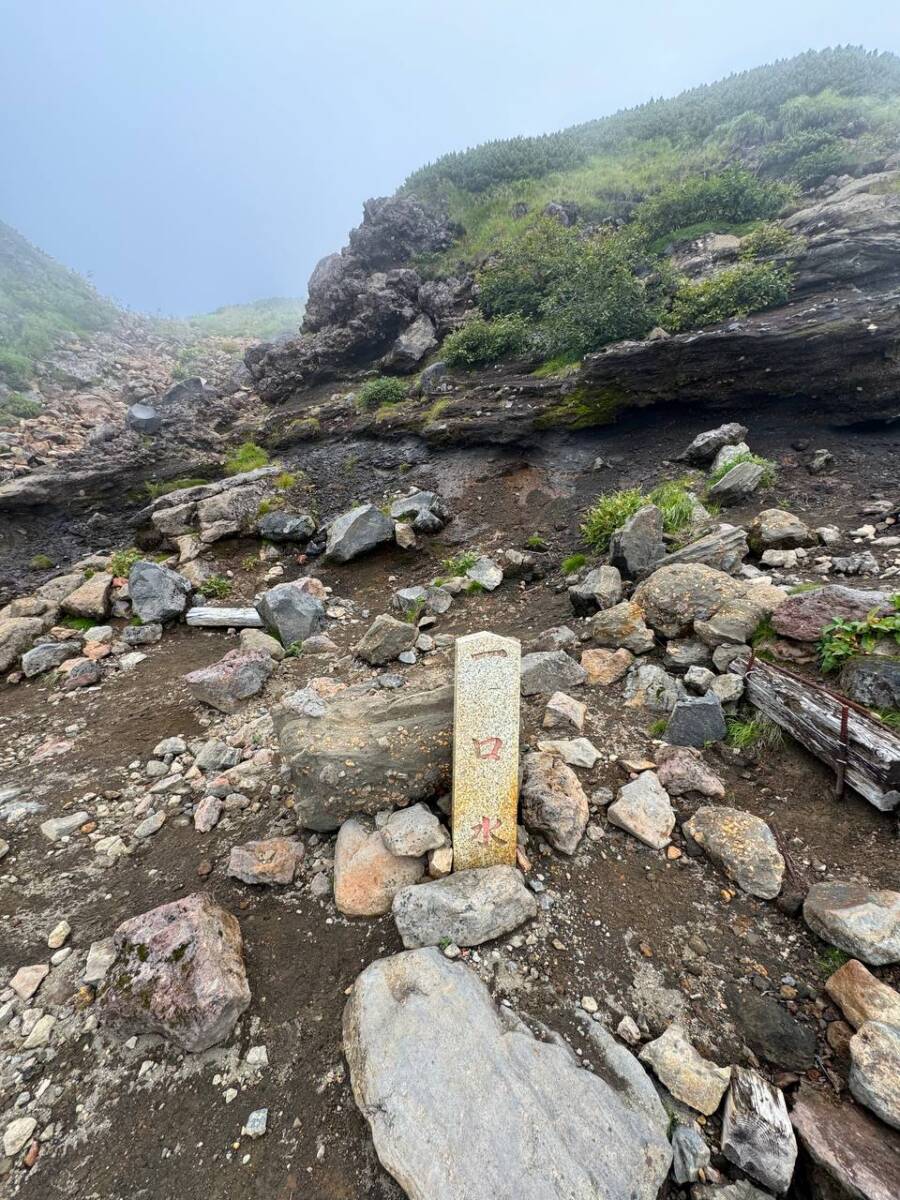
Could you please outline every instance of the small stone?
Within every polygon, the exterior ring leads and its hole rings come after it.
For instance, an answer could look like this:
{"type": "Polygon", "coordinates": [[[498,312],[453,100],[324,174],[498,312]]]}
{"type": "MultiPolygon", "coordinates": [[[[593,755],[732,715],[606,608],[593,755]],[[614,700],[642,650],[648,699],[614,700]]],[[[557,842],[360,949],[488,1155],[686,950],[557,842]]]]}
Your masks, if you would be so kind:
{"type": "Polygon", "coordinates": [[[648,1064],[666,1088],[679,1100],[705,1115],[710,1115],[715,1112],[729,1084],[731,1069],[721,1067],[702,1057],[689,1041],[681,1027],[672,1023],[660,1037],[644,1046],[639,1055],[640,1060],[648,1064]]]}
{"type": "Polygon", "coordinates": [[[587,674],[586,683],[590,686],[608,686],[618,681],[628,673],[634,661],[634,655],[628,649],[619,649],[614,651],[607,649],[588,649],[581,654],[581,665],[587,674]]]}
{"type": "Polygon", "coordinates": [[[812,884],[803,906],[803,916],[808,926],[822,939],[870,965],[886,965],[900,961],[900,893],[886,889],[870,889],[860,883],[836,882],[812,884]]]}
{"type": "Polygon", "coordinates": [[[589,1014],[597,1013],[599,1011],[599,1007],[598,1003],[594,997],[590,995],[586,995],[581,998],[580,1004],[582,1009],[589,1014]]]}
{"type": "Polygon", "coordinates": [[[263,1067],[268,1065],[269,1061],[266,1046],[262,1045],[250,1047],[244,1059],[248,1065],[258,1067],[263,1067]]]}
{"type": "Polygon", "coordinates": [[[641,1033],[637,1024],[630,1015],[625,1015],[617,1025],[616,1032],[619,1037],[628,1044],[634,1046],[639,1045],[641,1041],[641,1033]]]}
{"type": "Polygon", "coordinates": [[[335,848],[334,871],[334,895],[337,908],[348,916],[376,916],[390,911],[395,896],[403,888],[418,882],[424,873],[423,857],[400,856],[391,852],[385,844],[383,833],[362,817],[353,817],[343,823],[339,831],[335,848]]]}
{"type": "Polygon", "coordinates": [[[24,1001],[29,999],[35,994],[43,980],[49,973],[49,966],[45,964],[36,964],[28,966],[21,967],[9,981],[9,985],[19,998],[24,1001]]]}
{"type": "Polygon", "coordinates": [[[721,806],[700,808],[684,826],[685,833],[695,842],[702,846],[712,860],[722,866],[727,876],[750,894],[765,899],[773,899],[780,892],[785,868],[785,864],[772,832],[766,823],[754,815],[738,809],[721,806]]]}
{"type": "Polygon", "coordinates": [[[670,744],[701,748],[709,743],[724,740],[727,730],[720,701],[715,694],[709,692],[702,697],[690,698],[678,701],[675,705],[665,731],[665,738],[670,744]]]}
{"type": "Polygon", "coordinates": [[[28,1143],[37,1127],[37,1120],[31,1116],[17,1118],[8,1125],[4,1133],[3,1140],[4,1155],[9,1158],[15,1157],[28,1143]]]}
{"type": "Polygon", "coordinates": [[[255,1139],[264,1136],[267,1130],[268,1114],[268,1108],[261,1108],[250,1113],[242,1129],[242,1135],[255,1139]]]}
{"type": "Polygon", "coordinates": [[[206,796],[199,803],[194,814],[193,821],[195,829],[201,833],[209,833],[219,821],[223,808],[223,800],[213,796],[206,796]]]}
{"type": "Polygon", "coordinates": [[[855,1099],[866,1106],[887,1124],[896,1129],[900,1129],[900,1028],[880,1021],[868,1021],[861,1026],[850,1042],[851,1067],[849,1078],[850,1090],[855,1099]]]}
{"type": "Polygon", "coordinates": [[[830,976],[825,984],[825,989],[831,999],[839,1006],[847,1020],[855,1029],[869,1021],[880,1021],[900,1028],[900,993],[871,974],[861,962],[851,959],[830,976]]]}
{"type": "Polygon", "coordinates": [[[540,694],[552,694],[566,688],[583,684],[586,678],[586,672],[563,650],[527,654],[521,658],[521,691],[524,696],[540,694]]]}
{"type": "Polygon", "coordinates": [[[588,739],[582,737],[573,739],[538,741],[538,751],[560,757],[569,765],[588,769],[592,769],[601,757],[599,752],[588,739]]]}
{"type": "Polygon", "coordinates": [[[619,791],[617,800],[606,812],[611,823],[624,829],[653,849],[663,849],[669,844],[675,824],[675,814],[668,795],[654,772],[645,770],[638,778],[623,786],[619,791]]]}
{"type": "Polygon", "coordinates": [[[393,855],[408,857],[418,857],[443,846],[448,840],[447,833],[438,819],[425,805],[420,803],[393,813],[380,831],[385,845],[393,855]]]}
{"type": "Polygon", "coordinates": [[[277,884],[286,885],[293,881],[295,871],[304,854],[303,844],[294,839],[276,837],[232,847],[228,863],[227,874],[249,884],[264,885],[277,884]]]}
{"type": "Polygon", "coordinates": [[[89,949],[85,968],[81,981],[86,984],[98,984],[104,980],[108,970],[115,958],[115,950],[113,938],[109,937],[92,943],[89,949]]]}
{"type": "Polygon", "coordinates": [[[443,846],[429,851],[427,858],[428,865],[427,870],[430,877],[435,879],[444,878],[452,872],[453,862],[453,851],[451,846],[443,846]]]}
{"type": "Polygon", "coordinates": [[[509,932],[537,914],[537,903],[532,893],[526,888],[518,871],[509,866],[498,865],[485,868],[459,871],[446,878],[402,889],[395,896],[392,908],[397,927],[406,948],[438,945],[447,938],[459,946],[475,946],[509,932]]]}
{"type": "Polygon", "coordinates": [[[134,835],[136,838],[143,839],[153,836],[161,829],[166,820],[166,815],[164,811],[160,811],[149,815],[136,826],[134,830],[134,835]]]}
{"type": "Polygon", "coordinates": [[[61,920],[53,929],[48,936],[47,944],[50,949],[57,950],[63,946],[71,933],[71,927],[67,920],[61,920]]]}
{"type": "Polygon", "coordinates": [[[569,727],[579,732],[583,730],[587,709],[586,705],[562,692],[558,691],[552,694],[547,704],[543,720],[543,727],[549,729],[563,727],[569,727]]]}
{"type": "Polygon", "coordinates": [[[711,1157],[710,1149],[701,1135],[694,1129],[688,1126],[677,1125],[672,1136],[673,1162],[672,1172],[677,1183],[684,1184],[698,1180],[709,1165],[711,1157]]]}

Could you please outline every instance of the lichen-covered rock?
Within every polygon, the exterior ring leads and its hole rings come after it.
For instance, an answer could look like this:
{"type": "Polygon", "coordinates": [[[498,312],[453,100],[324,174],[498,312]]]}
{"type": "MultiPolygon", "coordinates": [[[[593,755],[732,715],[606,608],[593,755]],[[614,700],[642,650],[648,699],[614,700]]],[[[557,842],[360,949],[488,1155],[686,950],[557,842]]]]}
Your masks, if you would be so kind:
{"type": "Polygon", "coordinates": [[[646,653],[654,648],[655,642],[653,632],[644,620],[644,613],[641,607],[633,601],[623,601],[592,617],[589,625],[591,636],[600,646],[616,649],[624,649],[634,654],[646,653]]]}
{"type": "Polygon", "coordinates": [[[229,858],[227,874],[248,884],[291,884],[298,864],[302,860],[305,850],[303,844],[295,839],[276,837],[258,841],[253,841],[232,847],[229,858]]]}
{"type": "Polygon", "coordinates": [[[137,1033],[160,1033],[188,1051],[199,1052],[226,1040],[251,1000],[243,959],[243,945],[238,921],[204,894],[195,894],[161,906],[121,924],[114,934],[116,958],[108,973],[108,984],[101,997],[101,1010],[106,1018],[137,1033]]]}
{"type": "Polygon", "coordinates": [[[836,619],[854,620],[863,619],[870,611],[887,616],[892,610],[890,594],[885,591],[855,589],[841,585],[831,585],[792,596],[777,608],[772,618],[772,627],[782,636],[802,641],[817,641],[828,623],[836,619]]]}
{"type": "Polygon", "coordinates": [[[773,899],[780,892],[785,868],[785,864],[769,825],[753,814],[734,808],[719,806],[700,808],[684,826],[685,833],[701,846],[713,861],[719,864],[729,878],[733,880],[746,892],[764,899],[773,899]]]}
{"type": "Polygon", "coordinates": [[[660,567],[639,585],[634,594],[634,600],[643,611],[647,624],[657,632],[668,638],[686,637],[692,633],[694,620],[707,621],[725,602],[743,596],[745,586],[723,572],[700,563],[677,563],[660,567]]]}

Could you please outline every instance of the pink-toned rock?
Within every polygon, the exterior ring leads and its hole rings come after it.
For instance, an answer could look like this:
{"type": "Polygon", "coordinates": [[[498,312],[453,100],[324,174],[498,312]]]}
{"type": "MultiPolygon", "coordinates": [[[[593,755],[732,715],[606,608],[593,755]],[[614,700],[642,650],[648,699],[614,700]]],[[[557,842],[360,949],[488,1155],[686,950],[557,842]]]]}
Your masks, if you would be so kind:
{"type": "Polygon", "coordinates": [[[856,1029],[868,1021],[879,1021],[900,1027],[900,994],[893,988],[877,979],[862,963],[852,958],[830,976],[824,985],[827,993],[842,1011],[848,1022],[856,1029]]]}
{"type": "Polygon", "coordinates": [[[11,979],[9,985],[19,998],[24,1001],[30,999],[35,993],[44,979],[49,973],[49,966],[45,964],[35,964],[21,967],[11,979]]]}
{"type": "Polygon", "coordinates": [[[109,985],[100,998],[104,1017],[135,1032],[160,1033],[188,1051],[199,1052],[225,1040],[250,1002],[250,991],[244,966],[242,937],[237,919],[204,894],[195,894],[158,907],[121,924],[114,934],[116,958],[108,973],[109,985]]]}
{"type": "Polygon", "coordinates": [[[220,818],[223,807],[223,801],[219,797],[207,796],[200,801],[194,813],[193,821],[195,829],[201,833],[208,833],[215,827],[220,818]]]}
{"type": "Polygon", "coordinates": [[[228,875],[249,884],[290,884],[293,880],[295,871],[305,852],[305,848],[302,843],[294,839],[276,837],[259,841],[255,841],[232,847],[227,870],[228,875]]]}
{"type": "Polygon", "coordinates": [[[273,661],[268,654],[258,651],[235,649],[228,652],[219,662],[189,673],[183,678],[194,698],[222,712],[235,713],[241,702],[257,694],[262,690],[274,667],[273,661]]]}
{"type": "Polygon", "coordinates": [[[315,598],[326,602],[330,596],[328,590],[325,586],[318,578],[308,576],[294,581],[294,586],[300,591],[308,593],[315,598]]]}
{"type": "Polygon", "coordinates": [[[864,619],[869,612],[884,614],[891,612],[890,593],[871,590],[854,589],[843,585],[831,585],[792,596],[778,607],[770,621],[778,634],[797,640],[810,642],[819,640],[825,625],[837,618],[848,620],[864,619]]]}
{"type": "Polygon", "coordinates": [[[421,857],[405,857],[392,854],[385,845],[380,831],[376,830],[370,821],[354,816],[343,823],[339,831],[335,848],[334,882],[335,904],[340,911],[351,916],[375,916],[389,912],[395,895],[403,888],[419,882],[425,872],[425,859],[421,857]]]}
{"type": "MultiPolygon", "coordinates": [[[[69,668],[62,684],[63,690],[72,690],[82,687],[94,686],[100,682],[102,677],[102,672],[99,664],[87,658],[82,658],[69,668]]],[[[63,671],[69,663],[62,664],[63,671]]]]}
{"type": "Polygon", "coordinates": [[[581,665],[587,673],[587,684],[608,686],[623,678],[630,668],[634,660],[634,656],[628,649],[620,649],[613,651],[606,649],[589,649],[582,652],[581,665]]]}
{"type": "Polygon", "coordinates": [[[660,783],[670,795],[682,795],[694,792],[711,798],[722,799],[725,795],[725,784],[705,763],[698,749],[667,744],[659,747],[655,753],[655,762],[660,783]]]}
{"type": "Polygon", "coordinates": [[[111,652],[111,645],[94,642],[92,643],[86,643],[83,649],[83,654],[85,658],[95,662],[100,660],[109,656],[111,652]]]}

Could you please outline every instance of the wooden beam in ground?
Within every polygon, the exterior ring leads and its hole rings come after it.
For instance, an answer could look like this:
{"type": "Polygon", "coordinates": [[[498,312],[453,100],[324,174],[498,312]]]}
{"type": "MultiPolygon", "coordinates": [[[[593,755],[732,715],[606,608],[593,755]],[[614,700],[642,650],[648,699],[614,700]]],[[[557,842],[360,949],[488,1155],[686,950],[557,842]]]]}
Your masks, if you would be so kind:
{"type": "Polygon", "coordinates": [[[843,781],[881,811],[892,811],[900,805],[900,738],[882,723],[868,716],[850,701],[845,701],[793,673],[759,660],[736,659],[731,666],[731,671],[744,677],[746,698],[758,709],[834,770],[838,778],[840,792],[843,781]]]}

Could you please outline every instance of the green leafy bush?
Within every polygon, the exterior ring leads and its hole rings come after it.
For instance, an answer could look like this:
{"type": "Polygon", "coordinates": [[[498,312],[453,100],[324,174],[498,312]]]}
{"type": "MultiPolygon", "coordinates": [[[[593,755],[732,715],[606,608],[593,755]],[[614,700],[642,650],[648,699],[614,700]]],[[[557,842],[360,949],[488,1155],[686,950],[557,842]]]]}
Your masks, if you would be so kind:
{"type": "Polygon", "coordinates": [[[11,392],[5,397],[0,397],[0,411],[16,417],[25,419],[34,417],[40,414],[42,410],[41,404],[17,392],[11,392]]]}
{"type": "Polygon", "coordinates": [[[441,564],[445,577],[451,577],[464,576],[469,569],[478,561],[478,554],[471,551],[467,551],[456,556],[445,559],[441,564]]]}
{"type": "Polygon", "coordinates": [[[639,206],[634,215],[651,237],[656,238],[682,227],[713,220],[741,222],[774,216],[792,196],[791,189],[782,183],[764,180],[739,167],[730,167],[716,174],[705,176],[692,176],[682,181],[669,184],[639,206]]]}
{"type": "Polygon", "coordinates": [[[396,405],[406,399],[408,394],[408,384],[400,378],[383,376],[364,383],[359,390],[358,396],[359,406],[366,411],[373,411],[383,406],[396,405]]]}
{"type": "Polygon", "coordinates": [[[893,640],[900,646],[900,593],[890,597],[894,610],[891,614],[880,615],[875,611],[871,612],[864,618],[852,621],[839,618],[826,625],[818,644],[819,659],[822,670],[827,673],[838,670],[848,659],[856,655],[871,652],[880,640],[893,640]]]}
{"type": "Polygon", "coordinates": [[[225,577],[219,574],[212,574],[204,580],[201,589],[202,593],[206,596],[221,599],[226,598],[232,591],[232,582],[225,577]]]}
{"type": "Polygon", "coordinates": [[[707,488],[711,488],[723,478],[737,465],[741,463],[751,463],[763,468],[763,474],[759,484],[764,488],[771,488],[775,483],[777,476],[777,464],[770,460],[746,451],[738,454],[710,474],[707,483],[707,488]]]}
{"type": "Polygon", "coordinates": [[[767,263],[742,263],[722,271],[706,280],[691,281],[685,280],[679,285],[670,310],[662,320],[665,327],[674,332],[713,324],[786,302],[790,291],[790,281],[786,271],[767,263]]]}
{"type": "Polygon", "coordinates": [[[494,257],[478,276],[479,290],[478,305],[488,318],[516,313],[530,320],[537,320],[541,315],[544,302],[572,270],[583,253],[583,244],[576,230],[564,227],[554,219],[544,218],[512,237],[499,254],[494,257]]]}
{"type": "Polygon", "coordinates": [[[269,462],[269,455],[263,448],[252,442],[248,441],[241,444],[226,460],[224,465],[226,474],[230,476],[239,474],[266,466],[269,462]]]}
{"type": "Polygon", "coordinates": [[[782,225],[775,222],[763,222],[742,239],[740,250],[741,259],[751,261],[782,253],[798,241],[797,237],[782,225]]]}
{"type": "Polygon", "coordinates": [[[470,369],[499,362],[504,359],[524,354],[529,348],[529,329],[523,318],[517,315],[508,315],[489,321],[479,316],[473,317],[445,339],[441,352],[442,357],[449,367],[470,369]]]}
{"type": "Polygon", "coordinates": [[[664,482],[646,494],[637,487],[603,495],[585,514],[581,530],[586,543],[596,552],[601,553],[607,551],[612,535],[638,510],[649,505],[654,505],[661,511],[664,531],[673,535],[690,525],[693,520],[696,501],[683,480],[664,482]]]}
{"type": "Polygon", "coordinates": [[[113,576],[127,578],[133,565],[143,557],[142,553],[136,546],[127,549],[115,551],[110,558],[109,569],[113,576]]]}

